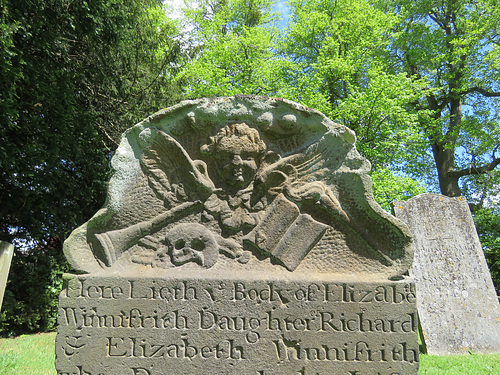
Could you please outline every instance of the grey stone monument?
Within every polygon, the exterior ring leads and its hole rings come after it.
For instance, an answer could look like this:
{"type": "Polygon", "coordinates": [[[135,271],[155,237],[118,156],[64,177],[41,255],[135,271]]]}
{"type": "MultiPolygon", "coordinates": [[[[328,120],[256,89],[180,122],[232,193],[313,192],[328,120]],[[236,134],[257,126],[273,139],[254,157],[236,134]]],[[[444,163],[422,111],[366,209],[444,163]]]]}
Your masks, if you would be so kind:
{"type": "Polygon", "coordinates": [[[413,265],[410,269],[410,275],[414,278],[417,289],[417,302],[424,343],[429,354],[458,354],[500,352],[500,307],[486,261],[466,199],[462,197],[452,198],[435,194],[423,194],[404,202],[394,202],[394,214],[407,223],[414,237],[415,245],[415,256],[413,265]]]}
{"type": "Polygon", "coordinates": [[[14,250],[14,246],[11,244],[0,240],[0,312],[2,305],[3,299],[8,277],[11,261],[13,254],[14,250]]]}
{"type": "Polygon", "coordinates": [[[65,255],[79,274],[67,275],[59,304],[58,334],[56,341],[56,367],[59,374],[97,375],[224,374],[282,375],[298,374],[399,375],[418,374],[419,354],[414,283],[404,276],[414,256],[409,228],[374,203],[369,175],[370,164],[356,152],[354,132],[329,120],[323,114],[286,100],[240,96],[186,101],[155,114],[126,131],[112,161],[113,171],[105,206],[88,222],[74,231],[64,245],[65,255]]]}

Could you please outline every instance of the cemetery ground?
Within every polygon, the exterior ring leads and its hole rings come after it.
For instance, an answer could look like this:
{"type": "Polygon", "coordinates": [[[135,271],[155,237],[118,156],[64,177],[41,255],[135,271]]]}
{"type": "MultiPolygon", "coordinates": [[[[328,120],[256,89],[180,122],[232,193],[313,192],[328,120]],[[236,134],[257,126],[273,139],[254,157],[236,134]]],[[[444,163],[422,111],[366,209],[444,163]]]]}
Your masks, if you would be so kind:
{"type": "MultiPolygon", "coordinates": [[[[56,332],[30,335],[24,335],[12,338],[4,338],[0,339],[0,374],[5,375],[56,375],[54,364],[55,355],[54,352],[55,338],[56,332]]],[[[421,354],[420,357],[421,362],[419,374],[424,375],[470,375],[497,374],[500,367],[500,354],[480,355],[476,354],[456,356],[438,356],[421,354]]]]}

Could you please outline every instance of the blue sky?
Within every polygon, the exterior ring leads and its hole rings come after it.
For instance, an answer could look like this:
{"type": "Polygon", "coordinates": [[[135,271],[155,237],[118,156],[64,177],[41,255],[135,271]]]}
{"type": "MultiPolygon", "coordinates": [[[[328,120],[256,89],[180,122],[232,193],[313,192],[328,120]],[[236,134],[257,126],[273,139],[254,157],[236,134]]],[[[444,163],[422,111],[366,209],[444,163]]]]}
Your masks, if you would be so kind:
{"type": "Polygon", "coordinates": [[[281,20],[279,24],[281,28],[285,28],[287,25],[289,20],[290,14],[290,10],[287,4],[286,4],[288,0],[277,0],[273,7],[273,12],[276,12],[280,14],[281,20]]]}

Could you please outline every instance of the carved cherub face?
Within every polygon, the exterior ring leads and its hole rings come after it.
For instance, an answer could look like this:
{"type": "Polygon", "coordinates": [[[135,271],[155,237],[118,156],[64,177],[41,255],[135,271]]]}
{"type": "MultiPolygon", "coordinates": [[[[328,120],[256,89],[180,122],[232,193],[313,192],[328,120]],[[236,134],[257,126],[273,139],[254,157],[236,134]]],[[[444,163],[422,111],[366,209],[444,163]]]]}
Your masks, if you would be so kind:
{"type": "Polygon", "coordinates": [[[255,129],[251,128],[245,123],[227,125],[223,128],[213,137],[211,137],[211,143],[202,147],[202,152],[211,154],[215,160],[217,173],[224,181],[227,185],[236,190],[240,190],[246,188],[252,181],[260,165],[260,161],[265,153],[267,148],[265,144],[260,138],[259,132],[255,129]]]}
{"type": "Polygon", "coordinates": [[[202,225],[195,223],[183,223],[177,225],[168,232],[166,236],[166,241],[170,255],[172,264],[179,266],[189,262],[194,262],[206,268],[210,268],[217,262],[218,254],[218,245],[212,232],[202,225]]]}
{"type": "Polygon", "coordinates": [[[225,151],[220,153],[216,156],[219,161],[218,167],[218,171],[222,178],[231,186],[239,190],[248,186],[252,181],[258,169],[258,163],[255,154],[246,152],[237,152],[225,151]]]}

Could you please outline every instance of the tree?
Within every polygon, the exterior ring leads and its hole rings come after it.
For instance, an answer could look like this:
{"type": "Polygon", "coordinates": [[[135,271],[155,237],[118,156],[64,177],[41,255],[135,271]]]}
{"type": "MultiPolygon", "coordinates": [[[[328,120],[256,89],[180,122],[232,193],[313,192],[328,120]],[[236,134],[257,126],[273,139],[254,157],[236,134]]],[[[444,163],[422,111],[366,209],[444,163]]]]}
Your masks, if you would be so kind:
{"type": "Polygon", "coordinates": [[[172,78],[183,64],[176,24],[166,16],[162,3],[155,0],[95,0],[81,1],[59,0],[0,0],[0,239],[15,243],[17,247],[13,260],[0,320],[0,334],[5,335],[51,330],[55,328],[58,295],[62,286],[62,273],[70,270],[62,252],[62,243],[71,230],[90,218],[104,202],[106,184],[109,177],[109,160],[123,130],[153,112],[178,101],[180,91],[172,78]]]}
{"type": "Polygon", "coordinates": [[[374,163],[374,191],[379,202],[386,206],[389,200],[409,196],[422,191],[415,179],[427,180],[426,175],[436,176],[428,189],[438,186],[442,194],[450,196],[465,195],[477,210],[475,217],[482,243],[494,277],[498,284],[498,245],[492,239],[498,230],[498,201],[500,181],[498,148],[500,141],[499,113],[500,41],[498,31],[500,8],[495,0],[466,1],[454,0],[405,0],[383,1],[348,0],[296,0],[291,2],[293,18],[284,48],[297,65],[289,93],[297,100],[320,108],[334,119],[354,129],[358,136],[358,149],[374,163]]]}
{"type": "Polygon", "coordinates": [[[319,108],[333,119],[356,131],[358,138],[358,149],[376,166],[386,167],[406,158],[408,154],[415,155],[419,153],[422,140],[418,131],[415,114],[407,109],[408,102],[416,99],[423,83],[419,80],[414,80],[397,71],[391,62],[388,48],[393,29],[398,18],[373,7],[368,1],[293,0],[291,4],[292,10],[292,21],[283,47],[285,52],[296,64],[295,72],[289,85],[292,89],[288,94],[307,105],[319,108]]]}
{"type": "Polygon", "coordinates": [[[466,194],[473,200],[481,194],[478,176],[488,174],[489,187],[498,183],[498,166],[500,162],[497,152],[499,140],[498,111],[500,90],[498,86],[499,68],[499,37],[496,31],[500,21],[497,1],[487,0],[470,2],[456,0],[430,1],[397,0],[388,1],[348,0],[292,0],[292,20],[284,49],[297,65],[289,94],[297,100],[321,109],[333,118],[356,131],[359,140],[358,147],[374,164],[375,168],[381,167],[422,179],[429,175],[436,176],[435,183],[443,194],[451,196],[466,194]]]}
{"type": "Polygon", "coordinates": [[[426,80],[427,88],[412,106],[418,114],[420,128],[425,133],[434,158],[442,195],[458,196],[463,193],[465,182],[473,182],[472,177],[494,172],[500,163],[500,156],[496,154],[500,139],[498,123],[498,113],[500,102],[500,89],[499,85],[500,69],[499,59],[500,36],[497,31],[500,20],[500,8],[497,0],[464,1],[460,0],[436,0],[430,1],[397,0],[385,3],[386,10],[396,12],[400,20],[391,47],[398,68],[410,77],[426,80]],[[457,156],[457,150],[460,146],[462,155],[457,156]]]}
{"type": "Polygon", "coordinates": [[[274,18],[270,11],[272,0],[204,0],[191,5],[185,12],[187,20],[193,27],[191,42],[198,47],[191,63],[187,66],[180,76],[183,80],[186,96],[190,98],[209,96],[228,96],[238,94],[271,95],[276,93],[279,86],[282,60],[277,57],[274,51],[278,30],[272,23],[274,18]]]}
{"type": "Polygon", "coordinates": [[[58,236],[63,240],[72,229],[86,220],[102,205],[109,167],[109,156],[116,146],[120,132],[148,114],[176,101],[179,93],[172,82],[172,76],[182,63],[175,24],[165,16],[161,2],[154,0],[97,0],[81,1],[59,0],[0,0],[0,183],[0,239],[17,243],[32,249],[34,243],[42,243],[58,236]]]}

